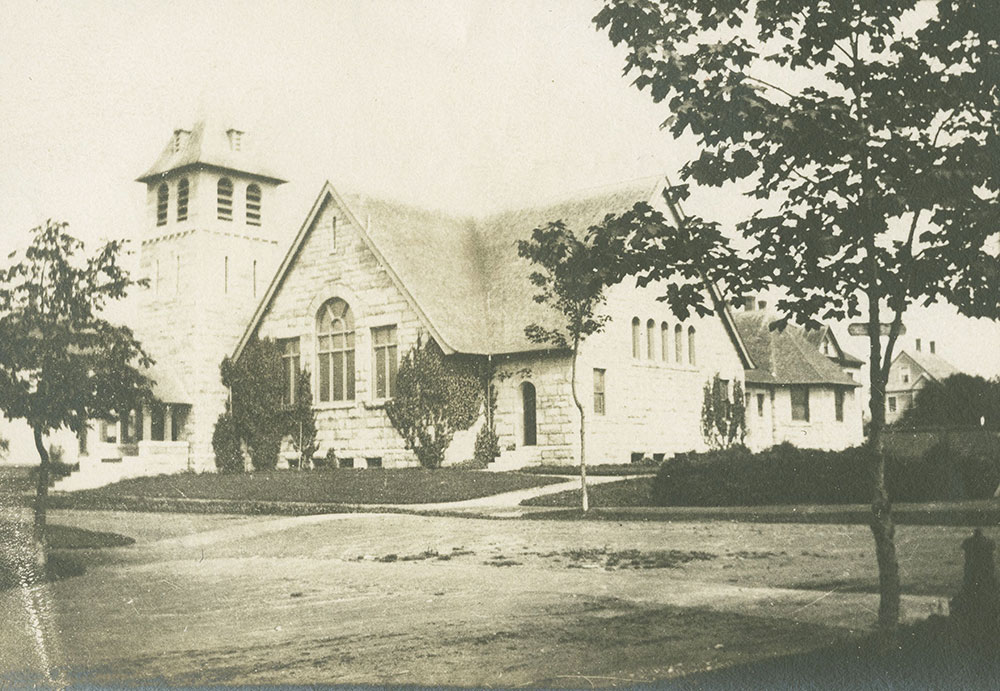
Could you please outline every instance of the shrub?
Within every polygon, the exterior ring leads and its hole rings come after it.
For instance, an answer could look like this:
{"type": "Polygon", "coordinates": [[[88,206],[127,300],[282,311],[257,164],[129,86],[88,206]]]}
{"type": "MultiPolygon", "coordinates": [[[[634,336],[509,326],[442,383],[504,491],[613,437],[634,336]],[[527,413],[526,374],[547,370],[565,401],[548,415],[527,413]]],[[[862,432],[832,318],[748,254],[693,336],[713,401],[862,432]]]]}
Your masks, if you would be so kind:
{"type": "Polygon", "coordinates": [[[473,463],[474,467],[485,468],[500,455],[499,438],[493,429],[485,423],[480,429],[477,435],[475,442],[473,463]]]}
{"type": "Polygon", "coordinates": [[[282,405],[283,388],[281,352],[273,341],[252,339],[235,361],[225,357],[220,366],[222,383],[231,391],[231,403],[230,412],[237,438],[247,447],[254,469],[260,471],[274,468],[277,464],[281,439],[284,435],[288,417],[282,405]]]}
{"type": "MultiPolygon", "coordinates": [[[[860,447],[835,452],[796,448],[788,443],[757,453],[742,447],[704,453],[679,454],[662,466],[653,483],[652,500],[655,506],[746,506],[776,504],[820,504],[867,503],[871,498],[870,474],[867,451],[860,447]]],[[[991,497],[1000,482],[1000,461],[996,454],[960,455],[946,444],[938,444],[921,458],[911,460],[887,459],[886,482],[891,500],[913,502],[943,500],[978,499],[991,497]]]]}
{"type": "Polygon", "coordinates": [[[225,410],[218,419],[214,428],[212,442],[216,466],[220,472],[242,472],[245,467],[245,461],[236,427],[227,401],[225,410]]]}
{"type": "Polygon", "coordinates": [[[338,467],[337,455],[336,455],[335,449],[329,448],[324,456],[317,456],[313,458],[313,465],[314,469],[321,470],[333,469],[338,467]]]}
{"type": "Polygon", "coordinates": [[[799,449],[789,444],[783,444],[759,453],[753,453],[743,447],[699,453],[680,454],[662,465],[653,483],[652,500],[655,505],[670,506],[717,506],[783,504],[790,503],[862,503],[869,499],[870,491],[866,452],[859,447],[839,452],[799,449]]]}
{"type": "Polygon", "coordinates": [[[439,468],[456,431],[469,429],[479,416],[483,398],[480,383],[469,365],[455,358],[446,358],[433,340],[419,341],[403,358],[398,367],[395,397],[386,404],[385,409],[387,416],[409,449],[413,451],[422,466],[428,468],[439,468]]]}

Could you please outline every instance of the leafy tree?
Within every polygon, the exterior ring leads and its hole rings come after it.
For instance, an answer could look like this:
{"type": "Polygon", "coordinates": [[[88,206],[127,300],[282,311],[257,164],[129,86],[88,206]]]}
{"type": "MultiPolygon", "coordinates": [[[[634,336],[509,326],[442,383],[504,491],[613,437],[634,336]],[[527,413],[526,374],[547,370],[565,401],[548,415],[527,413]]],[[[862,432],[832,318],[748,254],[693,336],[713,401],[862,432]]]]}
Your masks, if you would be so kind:
{"type": "Polygon", "coordinates": [[[904,427],[981,427],[996,431],[1000,430],[1000,380],[987,380],[982,377],[959,373],[940,381],[932,381],[919,390],[911,406],[905,410],[897,424],[904,427]]]}
{"type": "Polygon", "coordinates": [[[245,468],[245,460],[240,439],[232,413],[230,403],[227,399],[225,406],[225,410],[218,418],[213,431],[212,442],[216,466],[220,472],[243,472],[245,468]]]}
{"type": "Polygon", "coordinates": [[[83,243],[69,234],[65,223],[49,221],[31,231],[33,237],[21,260],[0,271],[0,408],[8,419],[23,419],[31,428],[40,460],[34,515],[36,537],[41,543],[45,526],[50,457],[44,438],[54,431],[65,427],[80,435],[91,419],[122,417],[150,396],[150,382],[141,370],[153,364],[127,327],[110,323],[100,315],[108,303],[125,297],[129,289],[136,284],[118,262],[122,244],[119,240],[106,243],[89,257],[84,255],[83,243]]]}
{"type": "Polygon", "coordinates": [[[479,379],[467,364],[451,359],[446,359],[434,341],[420,339],[402,359],[397,372],[395,397],[384,405],[387,416],[405,442],[407,448],[413,450],[422,466],[428,468],[439,468],[456,431],[469,429],[479,416],[482,405],[482,392],[479,379]]]}
{"type": "Polygon", "coordinates": [[[528,326],[524,332],[534,342],[554,344],[557,348],[570,350],[572,354],[571,377],[572,398],[580,416],[580,460],[582,509],[586,512],[589,508],[586,474],[586,456],[585,452],[586,424],[585,408],[579,397],[576,376],[580,344],[586,337],[603,330],[609,316],[598,313],[605,302],[605,288],[612,280],[612,264],[608,253],[609,247],[602,236],[591,229],[582,237],[578,237],[559,220],[533,230],[531,239],[518,241],[519,254],[533,262],[539,269],[531,274],[530,280],[541,291],[533,297],[536,302],[549,305],[566,320],[560,328],[549,328],[534,324],[528,326]]]}
{"type": "Polygon", "coordinates": [[[286,411],[285,433],[291,437],[293,446],[299,453],[298,467],[301,469],[309,466],[318,448],[315,413],[312,407],[311,376],[308,370],[304,369],[299,371],[296,384],[296,394],[294,402],[286,411]]]}
{"type": "MultiPolygon", "coordinates": [[[[646,205],[608,225],[622,240],[623,265],[647,279],[701,276],[734,292],[772,287],[785,290],[778,304],[782,322],[865,317],[869,327],[870,451],[873,492],[872,517],[881,592],[878,633],[883,644],[894,638],[899,618],[899,573],[880,437],[885,423],[884,388],[904,313],[913,302],[949,301],[966,315],[997,318],[1000,263],[988,244],[997,233],[1000,136],[997,109],[1000,98],[1000,15],[991,2],[966,0],[803,3],[799,0],[608,0],[594,20],[615,45],[626,45],[625,72],[635,76],[635,85],[669,107],[665,128],[676,137],[693,134],[701,153],[681,169],[684,180],[711,187],[739,180],[761,207],[736,225],[743,238],[738,252],[717,224],[698,217],[683,219],[676,207],[689,194],[687,184],[669,189],[670,221],[646,205]]],[[[684,284],[667,294],[674,308],[710,311],[699,292],[684,284]]]]}
{"type": "Polygon", "coordinates": [[[746,435],[746,411],[742,385],[738,379],[733,384],[732,398],[729,392],[728,384],[716,373],[713,378],[705,384],[701,419],[703,437],[711,449],[725,449],[735,445],[742,445],[746,435]]]}
{"type": "Polygon", "coordinates": [[[281,440],[284,435],[287,416],[282,404],[283,391],[281,354],[274,341],[254,338],[243,350],[238,360],[224,359],[220,367],[222,382],[230,391],[232,422],[239,442],[247,447],[254,470],[272,470],[277,463],[281,440]]]}

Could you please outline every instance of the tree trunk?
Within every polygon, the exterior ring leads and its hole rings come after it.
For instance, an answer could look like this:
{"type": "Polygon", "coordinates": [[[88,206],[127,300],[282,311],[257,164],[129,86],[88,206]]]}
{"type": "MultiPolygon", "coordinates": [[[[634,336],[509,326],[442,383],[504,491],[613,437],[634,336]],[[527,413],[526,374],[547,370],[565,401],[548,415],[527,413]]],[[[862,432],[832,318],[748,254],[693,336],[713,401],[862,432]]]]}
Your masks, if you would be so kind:
{"type": "Polygon", "coordinates": [[[885,460],[881,446],[881,436],[885,423],[885,389],[887,373],[882,370],[879,312],[878,299],[869,303],[870,374],[870,402],[871,424],[867,442],[873,490],[871,528],[875,542],[879,579],[880,601],[876,631],[878,648],[887,652],[895,642],[899,622],[901,590],[899,568],[894,539],[895,532],[890,500],[885,482],[885,460]]]}
{"type": "Polygon", "coordinates": [[[580,457],[581,491],[582,510],[586,513],[589,509],[589,502],[586,475],[585,432],[585,413],[584,408],[579,399],[578,395],[576,379],[578,354],[579,348],[579,339],[575,339],[574,343],[572,364],[571,371],[571,389],[574,403],[579,411],[580,417],[580,457]]]}
{"type": "Polygon", "coordinates": [[[44,534],[46,523],[46,512],[49,478],[49,455],[44,443],[41,428],[36,426],[33,430],[35,446],[40,458],[40,463],[36,487],[36,496],[34,506],[34,530],[36,542],[42,544],[44,540],[44,534]]]}

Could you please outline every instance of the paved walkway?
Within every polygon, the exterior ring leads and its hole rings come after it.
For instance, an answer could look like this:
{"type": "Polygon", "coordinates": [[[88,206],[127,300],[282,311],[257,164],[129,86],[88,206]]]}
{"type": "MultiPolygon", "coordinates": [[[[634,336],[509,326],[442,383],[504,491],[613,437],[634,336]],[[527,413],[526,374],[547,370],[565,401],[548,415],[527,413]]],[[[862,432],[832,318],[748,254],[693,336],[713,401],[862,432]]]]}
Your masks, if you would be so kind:
{"type": "MultiPolygon", "coordinates": [[[[517,509],[522,501],[541,496],[576,490],[580,488],[579,476],[562,482],[461,501],[418,504],[386,505],[382,508],[405,509],[416,511],[453,511],[473,510],[480,512],[487,510],[517,509]]],[[[628,480],[630,476],[592,476],[587,479],[588,486],[628,480]]]]}

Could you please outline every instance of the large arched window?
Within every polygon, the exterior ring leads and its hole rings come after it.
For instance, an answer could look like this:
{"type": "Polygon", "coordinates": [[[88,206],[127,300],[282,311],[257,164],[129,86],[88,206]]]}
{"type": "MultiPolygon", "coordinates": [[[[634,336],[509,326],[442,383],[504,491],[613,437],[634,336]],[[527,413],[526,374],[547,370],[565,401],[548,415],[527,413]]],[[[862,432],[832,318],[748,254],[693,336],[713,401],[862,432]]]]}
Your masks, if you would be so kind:
{"type": "Polygon", "coordinates": [[[670,349],[669,341],[669,328],[667,322],[661,322],[661,358],[663,362],[668,362],[670,349]]]}
{"type": "Polygon", "coordinates": [[[246,222],[248,225],[261,226],[261,207],[262,195],[260,186],[256,184],[249,184],[246,190],[246,222]]]}
{"type": "Polygon", "coordinates": [[[189,183],[187,178],[183,178],[178,182],[177,195],[177,221],[182,221],[186,220],[188,216],[189,194],[189,183]]]}
{"type": "Polygon", "coordinates": [[[632,321],[632,357],[636,359],[641,359],[641,324],[639,318],[635,317],[632,321]]]}
{"type": "Polygon", "coordinates": [[[218,183],[217,188],[217,215],[220,220],[232,221],[233,215],[233,182],[228,178],[221,178],[218,183]]]}
{"type": "Polygon", "coordinates": [[[656,344],[655,331],[655,322],[653,319],[649,319],[646,324],[646,335],[647,359],[651,360],[655,359],[656,344]]]}
{"type": "Polygon", "coordinates": [[[158,188],[157,193],[157,226],[162,226],[167,223],[169,199],[169,189],[167,183],[163,182],[158,188]]]}
{"type": "Polygon", "coordinates": [[[688,331],[688,361],[690,365],[696,365],[696,359],[695,326],[689,326],[688,331]]]}
{"type": "Polygon", "coordinates": [[[336,298],[325,302],[317,316],[317,337],[319,402],[355,400],[355,376],[354,325],[353,316],[349,306],[342,299],[336,298]]]}
{"type": "Polygon", "coordinates": [[[683,330],[681,324],[678,323],[674,329],[674,340],[675,356],[674,361],[678,364],[683,364],[683,330]]]}

